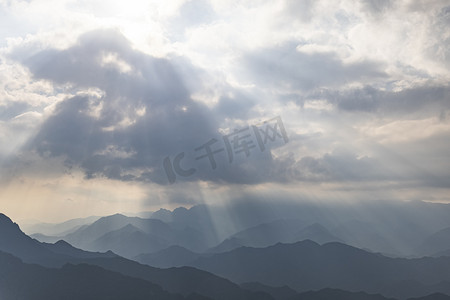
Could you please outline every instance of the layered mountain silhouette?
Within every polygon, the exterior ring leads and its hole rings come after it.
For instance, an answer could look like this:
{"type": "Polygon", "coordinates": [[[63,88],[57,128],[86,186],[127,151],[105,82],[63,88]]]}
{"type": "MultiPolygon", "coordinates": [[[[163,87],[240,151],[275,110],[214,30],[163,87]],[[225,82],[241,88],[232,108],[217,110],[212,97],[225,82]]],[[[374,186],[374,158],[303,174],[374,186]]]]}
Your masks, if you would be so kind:
{"type": "Polygon", "coordinates": [[[198,205],[189,209],[180,208],[170,211],[163,209],[153,213],[146,213],[139,217],[130,217],[119,215],[103,217],[92,223],[71,229],[69,234],[62,236],[32,235],[41,241],[52,242],[62,239],[79,248],[92,251],[104,251],[111,250],[118,254],[130,258],[143,254],[151,254],[172,246],[179,246],[198,253],[204,252],[217,253],[229,251],[243,246],[256,247],[266,247],[280,242],[289,243],[309,239],[321,244],[334,241],[341,242],[373,252],[378,252],[395,257],[419,257],[425,255],[432,255],[450,248],[434,247],[426,239],[440,230],[450,227],[450,205],[417,202],[401,203],[389,203],[385,201],[379,203],[343,205],[300,203],[294,204],[281,201],[275,205],[259,201],[248,200],[225,207],[198,205]],[[426,251],[422,250],[428,243],[431,248],[426,251]]]}
{"type": "Polygon", "coordinates": [[[335,236],[321,224],[316,223],[306,226],[302,220],[278,220],[273,222],[261,224],[242,231],[235,234],[228,238],[218,245],[208,250],[211,253],[218,253],[230,251],[243,246],[252,247],[266,247],[280,242],[285,243],[290,243],[308,239],[320,243],[325,243],[335,241],[343,242],[341,241],[343,240],[335,236]]]}
{"type": "Polygon", "coordinates": [[[46,243],[42,243],[28,236],[22,232],[17,224],[12,222],[6,215],[0,213],[0,251],[13,254],[27,263],[36,263],[45,266],[54,267],[61,266],[68,262],[77,262],[85,258],[106,257],[114,257],[116,255],[110,251],[105,253],[83,251],[83,250],[75,248],[66,242],[60,241],[54,244],[46,243]]]}
{"type": "Polygon", "coordinates": [[[180,246],[172,246],[165,249],[159,251],[155,253],[145,254],[138,255],[133,259],[141,263],[156,267],[166,268],[175,267],[186,266],[190,264],[195,260],[205,254],[201,254],[193,252],[180,246]]]}
{"type": "Polygon", "coordinates": [[[298,291],[318,290],[325,288],[336,288],[351,291],[364,291],[370,293],[380,293],[384,295],[403,299],[415,296],[423,296],[433,292],[442,292],[450,295],[450,258],[395,259],[372,253],[343,244],[335,242],[321,245],[311,241],[305,241],[292,244],[279,244],[265,248],[256,248],[242,247],[229,252],[198,258],[191,265],[229,279],[237,283],[256,282],[271,286],[281,286],[286,285],[298,291]]]}
{"type": "Polygon", "coordinates": [[[92,224],[83,227],[67,235],[63,239],[80,248],[95,251],[104,251],[111,250],[120,255],[130,258],[143,253],[155,252],[173,245],[179,245],[194,251],[201,251],[208,248],[207,228],[201,231],[186,224],[181,224],[173,223],[169,224],[157,219],[144,219],[137,217],[129,217],[119,214],[101,218],[92,224]]]}
{"type": "MultiPolygon", "coordinates": [[[[393,300],[393,298],[388,298],[378,294],[369,294],[362,292],[350,292],[337,289],[328,289],[330,288],[317,291],[311,291],[299,294],[289,299],[294,300],[393,300]]],[[[423,297],[413,298],[407,300],[450,300],[450,296],[439,293],[434,293],[423,297]]]]}
{"type": "MultiPolygon", "coordinates": [[[[15,281],[23,274],[18,270],[25,270],[34,276],[48,274],[49,278],[73,278],[73,292],[77,289],[77,277],[89,271],[97,276],[89,277],[92,285],[98,280],[101,287],[108,283],[94,277],[103,275],[114,284],[122,280],[127,283],[123,291],[134,284],[144,293],[153,291],[156,299],[239,299],[382,299],[393,298],[401,300],[424,297],[440,299],[450,294],[450,257],[445,257],[448,250],[446,242],[450,219],[450,206],[426,203],[337,205],[287,204],[282,202],[277,206],[250,201],[225,207],[195,206],[189,209],[179,208],[173,211],[163,210],[134,217],[119,214],[78,220],[65,227],[62,236],[32,236],[54,239],[49,242],[41,242],[26,235],[7,216],[0,214],[0,249],[8,258],[4,258],[5,270],[13,271],[0,279],[11,278],[11,287],[17,286],[15,281]],[[6,266],[11,264],[18,267],[17,271],[6,266]],[[139,283],[132,283],[128,280],[136,279],[139,283]],[[424,255],[443,256],[433,258],[424,255]],[[40,269],[33,274],[32,268],[40,269]]],[[[22,285],[40,295],[30,279],[22,285]]],[[[22,299],[15,294],[17,290],[11,289],[11,294],[5,296],[22,299]]],[[[61,287],[71,284],[69,280],[61,279],[61,287]]],[[[97,299],[109,298],[108,294],[98,294],[97,299]]],[[[50,281],[42,284],[48,287],[54,284],[50,281]]],[[[89,299],[90,295],[83,294],[80,298],[89,299]]],[[[81,279],[80,287],[86,283],[81,279]]],[[[68,293],[67,299],[73,296],[68,293]]]]}
{"type": "Polygon", "coordinates": [[[353,291],[363,290],[372,293],[381,293],[386,296],[404,299],[420,295],[424,296],[437,291],[450,294],[450,258],[435,259],[431,258],[411,259],[392,258],[372,253],[340,243],[327,243],[322,246],[309,240],[292,244],[279,244],[265,248],[258,248],[242,247],[225,253],[207,254],[194,253],[180,247],[171,247],[153,254],[142,255],[136,258],[140,262],[151,265],[164,267],[186,265],[209,271],[238,283],[256,282],[253,286],[258,286],[258,290],[269,291],[264,287],[277,286],[289,286],[298,291],[316,290],[330,287],[353,291]]]}
{"type": "Polygon", "coordinates": [[[20,257],[27,262],[38,262],[36,261],[44,262],[53,258],[54,254],[47,248],[42,246],[42,244],[35,240],[29,237],[22,232],[17,224],[12,222],[12,220],[5,215],[0,213],[0,250],[10,253],[14,253],[20,257]]]}
{"type": "MultiPolygon", "coordinates": [[[[94,300],[105,299],[116,300],[131,299],[145,299],[178,300],[187,299],[179,295],[170,294],[159,286],[143,280],[126,276],[119,273],[108,271],[96,266],[82,264],[78,265],[72,265],[68,264],[60,269],[48,269],[41,266],[25,264],[19,259],[7,253],[0,252],[0,298],[3,300],[29,300],[90,299],[94,300]]],[[[195,298],[192,294],[190,299],[204,299],[202,298],[195,298]]]]}
{"type": "Polygon", "coordinates": [[[241,284],[241,287],[251,291],[262,291],[272,296],[274,299],[279,300],[291,300],[300,294],[295,291],[295,290],[287,286],[275,287],[270,286],[266,285],[256,282],[249,282],[241,284]]]}
{"type": "Polygon", "coordinates": [[[58,223],[49,223],[35,222],[21,223],[21,228],[24,232],[30,236],[33,236],[36,232],[45,236],[64,236],[82,227],[83,226],[91,224],[100,218],[100,216],[89,216],[91,217],[73,219],[58,223]]]}
{"type": "MultiPolygon", "coordinates": [[[[395,298],[386,297],[379,294],[370,294],[363,292],[351,292],[338,289],[327,288],[316,291],[311,291],[300,293],[295,292],[294,290],[286,286],[276,288],[256,283],[247,283],[240,286],[244,287],[249,290],[263,291],[271,295],[275,300],[395,300],[395,298]]],[[[410,298],[407,300],[450,300],[450,296],[440,293],[435,293],[422,297],[410,298]]]]}
{"type": "Polygon", "coordinates": [[[83,258],[106,257],[113,257],[117,255],[109,251],[105,253],[95,252],[90,252],[78,249],[63,241],[59,241],[53,244],[47,243],[42,243],[28,236],[20,230],[19,226],[4,214],[0,214],[0,251],[11,253],[28,263],[36,263],[45,266],[53,267],[60,266],[68,262],[76,262],[83,258]]]}
{"type": "Polygon", "coordinates": [[[0,214],[0,250],[2,255],[0,261],[0,275],[0,284],[5,288],[0,290],[1,299],[131,299],[172,299],[173,294],[154,292],[155,297],[151,297],[151,290],[155,288],[159,291],[163,290],[191,299],[240,299],[244,300],[257,299],[273,299],[269,295],[262,292],[248,291],[229,281],[207,272],[190,267],[165,269],[153,268],[118,256],[111,252],[103,253],[96,253],[84,251],[73,247],[65,241],[60,241],[54,244],[42,243],[30,238],[21,231],[18,225],[12,222],[7,216],[0,214]],[[77,294],[76,290],[85,289],[87,285],[98,286],[98,292],[95,288],[91,294],[82,292],[77,294]],[[117,298],[110,293],[101,293],[102,289],[107,289],[106,285],[114,285],[118,283],[118,289],[112,289],[117,298]],[[139,293],[130,293],[131,297],[126,297],[127,293],[134,286],[139,293]],[[62,267],[62,269],[48,269],[43,266],[52,267],[62,267]],[[53,297],[50,290],[58,288],[53,297]],[[28,265],[21,260],[40,265],[28,265]],[[119,281],[125,281],[124,286],[120,287],[119,281]],[[136,279],[135,283],[129,278],[136,279]],[[26,293],[19,290],[25,289],[26,293]],[[92,274],[87,277],[86,273],[92,274]]]}
{"type": "MultiPolygon", "coordinates": [[[[306,300],[337,300],[341,299],[350,300],[390,300],[380,295],[372,295],[361,292],[355,293],[334,289],[326,289],[314,292],[297,293],[289,288],[274,288],[266,287],[265,293],[259,291],[253,292],[247,291],[247,298],[241,298],[240,293],[234,294],[226,293],[228,298],[211,298],[195,293],[191,293],[186,296],[167,292],[161,286],[142,279],[123,275],[117,272],[112,272],[96,266],[84,264],[74,265],[68,264],[59,269],[50,269],[37,265],[26,264],[12,255],[0,251],[0,296],[2,300],[56,300],[63,299],[106,300],[139,299],[172,300],[249,299],[306,300]]],[[[448,300],[450,297],[442,294],[433,294],[427,297],[415,298],[417,300],[448,300]]],[[[212,282],[210,288],[221,288],[212,282]]],[[[248,290],[252,289],[251,284],[247,284],[248,290]]],[[[261,288],[261,284],[256,286],[261,288]]]]}
{"type": "Polygon", "coordinates": [[[280,240],[287,242],[294,242],[299,240],[312,239],[321,243],[333,241],[341,241],[340,239],[332,235],[329,231],[319,224],[314,224],[305,227],[297,220],[280,220],[266,224],[262,224],[240,232],[227,239],[215,247],[208,249],[206,253],[197,253],[180,246],[172,246],[156,252],[143,254],[134,257],[135,260],[156,267],[175,267],[189,265],[197,258],[210,255],[207,253],[224,253],[244,246],[253,247],[264,247],[275,244],[280,240]]]}

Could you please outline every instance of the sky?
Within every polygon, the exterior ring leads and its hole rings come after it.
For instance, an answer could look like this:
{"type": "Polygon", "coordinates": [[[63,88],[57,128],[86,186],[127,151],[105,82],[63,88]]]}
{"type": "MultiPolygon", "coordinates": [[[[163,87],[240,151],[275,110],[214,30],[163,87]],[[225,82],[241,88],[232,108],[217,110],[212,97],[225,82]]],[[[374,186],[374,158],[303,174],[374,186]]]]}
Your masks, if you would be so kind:
{"type": "Polygon", "coordinates": [[[16,220],[42,220],[54,222],[77,217],[190,206],[201,203],[216,204],[252,197],[275,201],[282,198],[297,201],[417,201],[450,202],[450,1],[396,1],[382,0],[338,1],[174,0],[170,1],[0,0],[0,209],[16,220]]]}

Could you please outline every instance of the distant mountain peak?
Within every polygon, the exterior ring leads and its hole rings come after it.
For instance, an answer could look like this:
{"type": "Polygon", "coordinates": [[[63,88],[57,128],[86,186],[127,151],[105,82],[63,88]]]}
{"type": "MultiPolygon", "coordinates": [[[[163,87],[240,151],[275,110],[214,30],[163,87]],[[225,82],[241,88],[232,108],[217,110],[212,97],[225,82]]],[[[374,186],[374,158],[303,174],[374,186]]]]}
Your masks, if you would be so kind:
{"type": "Polygon", "coordinates": [[[189,210],[187,208],[183,207],[178,207],[172,211],[175,213],[186,212],[189,210]]]}
{"type": "Polygon", "coordinates": [[[299,246],[309,246],[318,247],[322,246],[318,243],[314,241],[309,239],[307,239],[293,243],[279,243],[277,244],[284,245],[289,245],[293,244],[299,246]]]}
{"type": "Polygon", "coordinates": [[[54,245],[64,246],[68,246],[72,247],[72,245],[71,245],[67,242],[63,240],[59,240],[53,244],[56,244],[54,245]]]}
{"type": "Polygon", "coordinates": [[[7,223],[13,223],[11,219],[9,217],[2,213],[0,213],[0,224],[7,223]]]}
{"type": "Polygon", "coordinates": [[[134,232],[138,231],[139,232],[143,232],[142,230],[133,225],[129,223],[120,229],[118,230],[121,231],[130,232],[134,232]]]}
{"type": "Polygon", "coordinates": [[[18,224],[14,223],[9,217],[2,213],[0,213],[0,230],[5,230],[5,229],[17,231],[17,230],[20,231],[18,224]]]}
{"type": "Polygon", "coordinates": [[[10,218],[5,215],[6,214],[0,213],[0,219],[4,218],[8,218],[8,219],[10,218]]]}
{"type": "Polygon", "coordinates": [[[124,216],[126,215],[119,213],[115,213],[117,214],[114,214],[108,217],[126,217],[128,216],[124,216]]]}

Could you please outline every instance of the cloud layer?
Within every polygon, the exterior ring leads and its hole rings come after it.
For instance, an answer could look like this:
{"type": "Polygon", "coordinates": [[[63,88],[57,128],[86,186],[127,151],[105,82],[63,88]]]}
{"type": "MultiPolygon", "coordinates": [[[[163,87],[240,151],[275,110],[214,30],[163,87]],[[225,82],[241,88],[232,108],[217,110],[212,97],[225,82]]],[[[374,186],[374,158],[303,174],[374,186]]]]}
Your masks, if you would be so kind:
{"type": "MultiPolygon", "coordinates": [[[[106,185],[118,182],[132,185],[146,195],[141,201],[158,203],[168,192],[164,189],[184,189],[189,196],[208,183],[214,188],[264,188],[275,183],[279,189],[330,184],[338,191],[358,191],[363,187],[378,191],[384,198],[386,190],[396,190],[391,198],[398,198],[399,191],[411,188],[424,200],[449,201],[443,194],[450,188],[450,134],[449,37],[446,29],[450,21],[450,8],[445,1],[336,1],[284,1],[257,2],[180,0],[168,5],[135,1],[108,6],[100,2],[57,2],[54,14],[43,13],[47,4],[42,1],[0,1],[3,28],[12,28],[0,31],[0,78],[0,141],[4,146],[0,151],[2,186],[44,177],[43,185],[54,183],[61,174],[78,178],[82,182],[102,181],[106,185]],[[290,141],[279,138],[268,142],[262,151],[252,126],[279,116],[290,141]],[[215,155],[207,156],[207,144],[215,155]]],[[[315,193],[318,198],[328,197],[318,188],[315,193]]]]}

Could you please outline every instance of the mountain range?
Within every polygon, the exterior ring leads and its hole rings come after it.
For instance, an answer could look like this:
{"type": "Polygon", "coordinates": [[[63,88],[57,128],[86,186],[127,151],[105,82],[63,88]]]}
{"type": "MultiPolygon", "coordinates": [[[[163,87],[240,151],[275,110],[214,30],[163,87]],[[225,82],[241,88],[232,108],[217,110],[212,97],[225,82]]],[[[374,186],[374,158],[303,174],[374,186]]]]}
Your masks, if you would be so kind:
{"type": "MultiPolygon", "coordinates": [[[[13,223],[6,215],[0,213],[0,249],[1,253],[0,270],[2,270],[0,283],[3,288],[0,293],[4,295],[2,299],[110,299],[108,295],[95,290],[90,295],[76,294],[76,289],[84,289],[85,285],[99,286],[106,289],[106,285],[119,281],[124,280],[124,286],[118,289],[117,295],[124,295],[135,285],[148,298],[149,286],[142,281],[154,284],[149,288],[154,288],[193,299],[273,299],[265,293],[248,291],[229,281],[207,272],[190,267],[164,269],[160,269],[144,265],[118,256],[111,252],[101,253],[88,252],[75,248],[63,241],[52,244],[38,242],[23,233],[17,224],[13,223]],[[57,296],[64,294],[64,287],[68,287],[67,298],[57,296]],[[61,289],[53,298],[51,291],[56,288],[61,289]],[[89,270],[98,275],[85,277],[89,270]],[[137,283],[133,283],[129,278],[137,279],[137,283]],[[22,287],[26,287],[25,292],[21,292],[22,287]],[[73,293],[73,297],[71,293],[71,289],[75,289],[73,293]],[[120,274],[122,277],[112,274],[120,274]]],[[[162,297],[158,296],[154,299],[172,299],[162,297]]],[[[126,297],[112,299],[134,299],[126,297]]],[[[135,299],[145,299],[140,296],[135,299]]]]}
{"type": "MultiPolygon", "coordinates": [[[[75,265],[67,264],[63,267],[59,269],[50,269],[37,265],[25,264],[19,259],[11,255],[0,251],[0,298],[6,300],[15,299],[19,300],[82,299],[118,299],[145,299],[178,300],[187,299],[179,295],[171,294],[164,290],[159,286],[143,280],[126,276],[119,273],[108,271],[97,266],[83,264],[75,265]]],[[[193,295],[189,299],[204,299],[193,295]]]]}
{"type": "MultiPolygon", "coordinates": [[[[201,205],[189,209],[179,208],[173,211],[163,210],[137,217],[126,216],[121,214],[75,221],[72,229],[64,228],[65,235],[55,242],[42,242],[27,235],[6,215],[0,214],[0,299],[125,299],[214,299],[267,299],[284,300],[307,299],[447,299],[450,294],[450,257],[446,256],[449,221],[445,216],[449,206],[419,203],[402,206],[405,210],[400,213],[400,206],[390,206],[394,211],[385,211],[383,222],[379,221],[382,211],[380,207],[347,208],[337,207],[332,216],[329,207],[302,206],[305,211],[299,211],[297,206],[282,205],[273,211],[264,205],[253,204],[226,209],[201,205]],[[429,218],[431,213],[437,213],[428,223],[422,218],[429,218]],[[105,290],[109,284],[115,285],[113,289],[105,290]]],[[[49,231],[57,232],[57,225],[45,224],[49,231]]]]}
{"type": "Polygon", "coordinates": [[[350,291],[364,291],[370,293],[380,293],[386,296],[402,299],[417,296],[424,296],[432,292],[441,292],[450,295],[450,257],[410,259],[398,258],[392,258],[369,252],[340,243],[334,242],[321,245],[308,240],[291,244],[278,244],[264,248],[258,248],[242,247],[229,252],[200,257],[188,264],[197,268],[208,271],[238,283],[257,282],[271,286],[288,286],[299,292],[329,288],[335,288],[350,291]]]}
{"type": "Polygon", "coordinates": [[[264,247],[280,243],[293,243],[307,239],[323,244],[329,242],[340,242],[372,252],[377,252],[394,257],[414,257],[444,255],[450,248],[444,235],[448,235],[450,209],[448,205],[417,202],[401,203],[359,204],[343,206],[323,205],[314,205],[306,203],[296,204],[287,204],[282,202],[277,206],[249,201],[248,203],[236,204],[226,208],[215,206],[197,205],[189,209],[179,208],[172,211],[164,210],[144,214],[145,217],[130,217],[120,214],[99,218],[94,222],[75,227],[63,236],[49,236],[35,231],[32,237],[44,242],[55,242],[62,239],[79,248],[96,252],[110,250],[129,259],[139,255],[155,253],[171,246],[179,246],[198,253],[215,253],[229,251],[243,246],[254,247],[264,247]]]}

